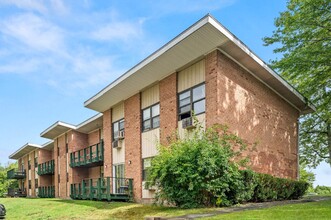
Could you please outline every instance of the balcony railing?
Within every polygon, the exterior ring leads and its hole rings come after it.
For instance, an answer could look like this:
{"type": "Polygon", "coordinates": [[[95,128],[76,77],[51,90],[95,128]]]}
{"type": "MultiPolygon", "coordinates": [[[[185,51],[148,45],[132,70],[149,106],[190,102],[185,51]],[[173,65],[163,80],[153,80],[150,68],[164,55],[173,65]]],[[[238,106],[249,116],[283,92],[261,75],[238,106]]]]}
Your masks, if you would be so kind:
{"type": "Polygon", "coordinates": [[[55,196],[55,186],[41,186],[43,187],[38,187],[38,197],[43,198],[54,198],[55,196]]]}
{"type": "Polygon", "coordinates": [[[104,177],[105,178],[89,179],[83,179],[81,183],[71,184],[71,191],[70,197],[73,199],[86,199],[107,200],[109,201],[114,200],[119,200],[132,201],[133,197],[133,179],[126,178],[104,177]]]}
{"type": "Polygon", "coordinates": [[[25,170],[12,169],[8,171],[7,172],[7,179],[24,179],[26,178],[26,174],[25,170]]]}
{"type": "Polygon", "coordinates": [[[8,190],[7,195],[11,197],[26,197],[27,195],[27,194],[25,189],[13,188],[8,188],[8,190]]]}
{"type": "Polygon", "coordinates": [[[37,170],[38,175],[53,175],[54,173],[54,166],[55,168],[54,160],[49,160],[51,161],[44,162],[46,163],[38,164],[38,172],[37,170]]]}
{"type": "Polygon", "coordinates": [[[74,152],[70,153],[70,165],[71,167],[90,166],[95,166],[99,165],[103,162],[104,158],[104,147],[102,139],[100,143],[99,143],[74,152]]]}

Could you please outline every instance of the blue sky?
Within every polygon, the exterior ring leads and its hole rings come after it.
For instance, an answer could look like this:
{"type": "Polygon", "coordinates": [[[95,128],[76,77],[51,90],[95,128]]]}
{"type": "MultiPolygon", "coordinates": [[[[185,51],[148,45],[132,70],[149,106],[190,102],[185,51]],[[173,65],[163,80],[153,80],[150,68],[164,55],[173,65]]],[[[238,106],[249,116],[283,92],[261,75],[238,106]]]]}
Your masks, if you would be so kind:
{"type": "MultiPolygon", "coordinates": [[[[147,0],[137,1],[47,0],[0,0],[0,133],[0,163],[5,164],[8,160],[8,156],[27,142],[42,144],[48,141],[39,137],[40,132],[59,120],[73,124],[77,124],[97,113],[83,107],[83,102],[95,94],[119,76],[150,54],[159,48],[209,12],[266,62],[277,57],[272,51],[272,47],[264,47],[262,38],[271,35],[274,28],[273,21],[285,9],[286,1],[276,0],[265,1],[261,0],[202,0],[198,1],[188,0],[163,0],[157,1],[147,0]]],[[[317,184],[331,186],[331,167],[325,164],[314,171],[317,175],[317,184]]]]}

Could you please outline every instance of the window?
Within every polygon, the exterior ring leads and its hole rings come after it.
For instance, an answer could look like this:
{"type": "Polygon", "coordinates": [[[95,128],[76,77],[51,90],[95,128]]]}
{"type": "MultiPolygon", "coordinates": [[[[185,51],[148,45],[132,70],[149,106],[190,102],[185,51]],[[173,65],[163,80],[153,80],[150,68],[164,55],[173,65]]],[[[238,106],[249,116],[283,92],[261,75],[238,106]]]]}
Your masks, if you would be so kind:
{"type": "Polygon", "coordinates": [[[69,182],[69,173],[67,171],[66,176],[66,181],[69,182]]]}
{"type": "Polygon", "coordinates": [[[60,174],[58,174],[58,183],[60,183],[60,174]]]}
{"type": "Polygon", "coordinates": [[[31,180],[29,180],[28,185],[29,183],[28,188],[31,189],[31,180]]]}
{"type": "Polygon", "coordinates": [[[57,156],[61,155],[60,154],[60,149],[61,148],[57,147],[57,156]]]}
{"type": "Polygon", "coordinates": [[[124,119],[121,119],[121,120],[114,122],[113,125],[112,134],[113,134],[112,136],[113,140],[119,139],[118,138],[121,131],[125,132],[124,131],[124,119]]]}
{"type": "Polygon", "coordinates": [[[126,182],[124,178],[125,169],[124,164],[118,164],[113,166],[113,171],[115,178],[113,178],[113,185],[115,193],[123,193],[125,192],[125,188],[126,182]]]}
{"type": "Polygon", "coordinates": [[[38,157],[36,157],[34,161],[35,162],[34,165],[36,169],[38,166],[38,157]]]}
{"type": "Polygon", "coordinates": [[[156,128],[160,126],[160,106],[161,105],[157,104],[155,105],[154,105],[142,110],[143,121],[142,124],[142,130],[145,131],[156,128]]]}
{"type": "Polygon", "coordinates": [[[196,115],[206,112],[205,111],[205,84],[204,84],[193,87],[187,90],[180,93],[179,94],[179,99],[178,97],[179,103],[179,118],[180,120],[191,117],[194,111],[195,116],[196,115]]]}
{"type": "Polygon", "coordinates": [[[31,167],[31,162],[32,161],[28,160],[28,168],[30,171],[31,167]]]}
{"type": "Polygon", "coordinates": [[[149,169],[151,166],[151,164],[152,158],[147,158],[143,159],[143,168],[142,179],[143,181],[147,181],[148,179],[148,173],[149,169]]]}
{"type": "Polygon", "coordinates": [[[35,188],[38,188],[38,179],[35,179],[35,188]]]}
{"type": "Polygon", "coordinates": [[[68,143],[66,143],[66,153],[68,153],[68,143]]]}

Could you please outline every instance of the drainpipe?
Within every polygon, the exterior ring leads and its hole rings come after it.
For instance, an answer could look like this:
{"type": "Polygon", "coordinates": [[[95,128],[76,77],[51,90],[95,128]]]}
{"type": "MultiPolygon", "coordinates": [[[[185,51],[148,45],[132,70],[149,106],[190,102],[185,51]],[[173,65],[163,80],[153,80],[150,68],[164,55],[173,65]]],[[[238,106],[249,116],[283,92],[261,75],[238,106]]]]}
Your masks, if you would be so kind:
{"type": "Polygon", "coordinates": [[[299,156],[299,143],[300,137],[299,133],[300,121],[298,117],[297,122],[297,180],[301,179],[300,178],[300,171],[299,156]]]}

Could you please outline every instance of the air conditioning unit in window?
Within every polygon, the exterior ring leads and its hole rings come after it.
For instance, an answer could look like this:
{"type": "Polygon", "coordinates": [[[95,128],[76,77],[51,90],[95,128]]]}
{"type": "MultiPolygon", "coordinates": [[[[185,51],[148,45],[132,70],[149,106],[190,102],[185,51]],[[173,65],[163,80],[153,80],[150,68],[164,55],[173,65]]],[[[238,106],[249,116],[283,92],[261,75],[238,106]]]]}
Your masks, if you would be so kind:
{"type": "Polygon", "coordinates": [[[119,133],[118,140],[123,140],[125,137],[125,132],[124,131],[120,131],[119,133]]]}
{"type": "Polygon", "coordinates": [[[114,140],[112,143],[112,147],[115,148],[119,148],[122,146],[120,145],[118,140],[114,140]]]}
{"type": "Polygon", "coordinates": [[[153,191],[157,190],[157,187],[155,185],[151,185],[150,182],[146,181],[144,184],[144,189],[147,190],[153,191]]]}
{"type": "Polygon", "coordinates": [[[182,120],[182,128],[185,129],[191,129],[195,128],[194,121],[192,117],[189,117],[182,120]]]}

